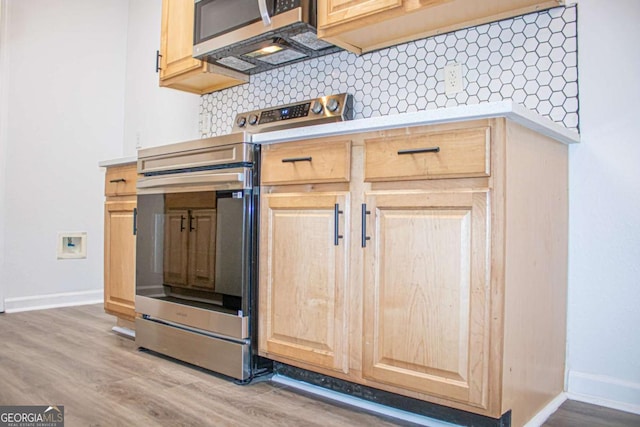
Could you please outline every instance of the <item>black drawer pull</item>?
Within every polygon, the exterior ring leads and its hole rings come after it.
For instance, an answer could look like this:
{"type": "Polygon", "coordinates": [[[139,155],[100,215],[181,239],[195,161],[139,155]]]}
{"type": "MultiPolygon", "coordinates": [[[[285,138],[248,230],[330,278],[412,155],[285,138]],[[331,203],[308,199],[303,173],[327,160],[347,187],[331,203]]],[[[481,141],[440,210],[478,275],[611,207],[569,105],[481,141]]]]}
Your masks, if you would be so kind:
{"type": "Polygon", "coordinates": [[[429,148],[410,149],[398,150],[397,154],[400,155],[414,154],[425,153],[437,153],[440,151],[440,147],[427,147],[429,148]]]}
{"type": "Polygon", "coordinates": [[[282,162],[285,163],[291,163],[307,161],[310,162],[312,161],[312,157],[299,157],[295,158],[288,158],[282,159],[282,162]]]}
{"type": "Polygon", "coordinates": [[[339,234],[339,215],[344,213],[343,212],[343,211],[339,209],[339,205],[337,202],[334,206],[334,245],[337,246],[339,245],[339,239],[341,239],[345,236],[339,234]]]}
{"type": "Polygon", "coordinates": [[[117,183],[124,182],[122,183],[126,182],[126,179],[122,178],[118,178],[120,179],[116,179],[110,180],[110,183],[117,183]]]}
{"type": "Polygon", "coordinates": [[[133,211],[133,235],[137,235],[137,217],[138,211],[137,213],[137,208],[134,208],[133,211]]]}
{"type": "Polygon", "coordinates": [[[367,210],[367,206],[363,203],[361,206],[361,247],[366,249],[367,241],[371,239],[371,237],[367,236],[366,226],[367,216],[371,214],[371,210],[367,210]]]}

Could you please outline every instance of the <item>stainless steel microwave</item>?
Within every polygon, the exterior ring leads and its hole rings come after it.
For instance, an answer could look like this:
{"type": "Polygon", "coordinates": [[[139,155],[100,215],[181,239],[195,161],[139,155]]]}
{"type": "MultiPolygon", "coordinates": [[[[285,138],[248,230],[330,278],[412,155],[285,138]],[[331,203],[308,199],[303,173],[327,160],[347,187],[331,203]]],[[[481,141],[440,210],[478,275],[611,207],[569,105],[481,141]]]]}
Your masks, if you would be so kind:
{"type": "Polygon", "coordinates": [[[195,5],[193,57],[248,74],[254,74],[299,61],[332,53],[341,49],[323,40],[318,40],[316,35],[317,11],[317,0],[198,0],[195,5]]]}

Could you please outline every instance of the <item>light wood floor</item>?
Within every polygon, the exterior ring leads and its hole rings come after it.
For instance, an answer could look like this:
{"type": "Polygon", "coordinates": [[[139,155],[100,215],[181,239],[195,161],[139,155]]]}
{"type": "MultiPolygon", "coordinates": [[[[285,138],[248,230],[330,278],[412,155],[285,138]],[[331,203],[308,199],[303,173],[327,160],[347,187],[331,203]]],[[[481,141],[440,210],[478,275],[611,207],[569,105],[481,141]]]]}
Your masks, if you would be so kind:
{"type": "MultiPolygon", "coordinates": [[[[238,386],[226,379],[147,353],[137,351],[133,341],[111,332],[115,318],[103,313],[101,305],[85,306],[0,315],[0,405],[64,405],[66,426],[262,426],[391,426],[408,424],[337,405],[270,382],[260,382],[247,386],[238,386]]],[[[640,416],[629,418],[634,424],[598,424],[618,415],[617,411],[594,412],[593,406],[579,407],[577,413],[571,405],[577,402],[567,402],[545,425],[549,427],[598,426],[640,426],[640,416]],[[589,418],[579,418],[586,413],[589,418]]]]}

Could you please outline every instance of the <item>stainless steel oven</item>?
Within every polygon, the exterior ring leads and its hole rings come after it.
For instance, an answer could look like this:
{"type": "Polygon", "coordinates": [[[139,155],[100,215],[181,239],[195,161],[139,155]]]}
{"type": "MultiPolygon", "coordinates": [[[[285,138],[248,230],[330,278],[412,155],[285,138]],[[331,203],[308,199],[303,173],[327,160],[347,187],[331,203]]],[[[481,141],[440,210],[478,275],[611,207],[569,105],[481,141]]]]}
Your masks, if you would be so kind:
{"type": "Polygon", "coordinates": [[[235,119],[234,134],[144,149],[138,151],[138,172],[143,175],[137,182],[137,208],[134,220],[136,235],[136,286],[135,309],[140,316],[136,320],[136,345],[243,381],[249,381],[269,367],[270,362],[257,356],[257,289],[259,182],[260,146],[251,142],[251,134],[270,130],[347,120],[353,118],[352,97],[346,93],[318,98],[294,104],[239,114],[235,119]]]}
{"type": "Polygon", "coordinates": [[[137,170],[145,176],[138,179],[136,278],[136,311],[143,314],[136,321],[136,345],[156,351],[241,380],[252,376],[252,314],[255,310],[253,292],[256,275],[256,223],[259,146],[250,143],[247,133],[236,133],[230,135],[140,150],[137,170]]]}

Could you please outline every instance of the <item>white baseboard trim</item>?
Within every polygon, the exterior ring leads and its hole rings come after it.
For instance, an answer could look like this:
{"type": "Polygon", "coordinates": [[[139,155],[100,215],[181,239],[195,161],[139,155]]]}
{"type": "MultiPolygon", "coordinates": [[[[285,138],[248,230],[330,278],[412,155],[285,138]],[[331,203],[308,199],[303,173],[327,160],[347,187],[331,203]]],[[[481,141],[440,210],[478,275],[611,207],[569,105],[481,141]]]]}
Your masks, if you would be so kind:
{"type": "Polygon", "coordinates": [[[568,399],[567,394],[563,392],[560,394],[550,402],[530,420],[523,427],[538,427],[542,426],[545,421],[568,399]]]}
{"type": "Polygon", "coordinates": [[[104,294],[102,289],[97,290],[52,294],[26,297],[8,298],[5,299],[5,312],[8,313],[64,307],[102,303],[104,300],[104,294]]]}
{"type": "Polygon", "coordinates": [[[603,375],[598,375],[574,371],[570,371],[568,375],[568,398],[574,400],[606,407],[636,414],[640,414],[640,383],[637,383],[603,375]]]}
{"type": "Polygon", "coordinates": [[[420,415],[390,407],[347,395],[280,375],[276,374],[270,379],[274,382],[281,384],[322,397],[382,415],[414,423],[421,426],[434,427],[456,427],[456,425],[420,415]]]}

